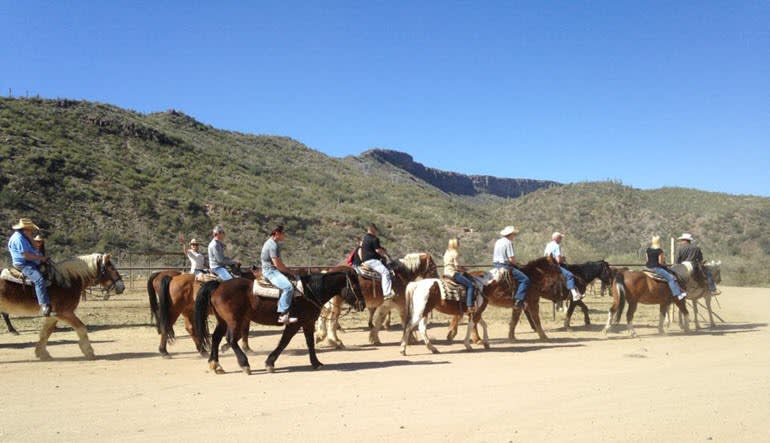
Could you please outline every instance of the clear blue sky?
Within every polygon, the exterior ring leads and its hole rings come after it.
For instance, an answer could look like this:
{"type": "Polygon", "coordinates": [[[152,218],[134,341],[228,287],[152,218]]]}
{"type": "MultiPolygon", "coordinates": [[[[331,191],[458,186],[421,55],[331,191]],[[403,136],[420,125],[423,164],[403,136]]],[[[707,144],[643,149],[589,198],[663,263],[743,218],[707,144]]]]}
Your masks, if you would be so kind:
{"type": "Polygon", "coordinates": [[[770,4],[766,1],[461,1],[219,1],[201,6],[189,1],[4,1],[0,5],[0,93],[95,100],[149,113],[174,108],[216,127],[258,134],[287,135],[332,156],[356,155],[375,146],[406,151],[428,166],[467,173],[556,180],[564,183],[615,178],[638,189],[677,186],[740,194],[770,195],[770,4]]]}

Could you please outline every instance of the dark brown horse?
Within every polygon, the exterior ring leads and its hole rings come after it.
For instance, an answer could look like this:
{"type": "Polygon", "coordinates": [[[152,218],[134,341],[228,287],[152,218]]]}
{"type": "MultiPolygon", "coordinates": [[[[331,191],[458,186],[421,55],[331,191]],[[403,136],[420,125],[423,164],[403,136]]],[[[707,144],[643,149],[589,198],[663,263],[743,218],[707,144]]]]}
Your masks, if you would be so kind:
{"type": "Polygon", "coordinates": [[[148,278],[147,283],[147,288],[149,303],[151,314],[151,322],[155,323],[157,332],[161,334],[161,325],[159,319],[158,293],[160,293],[162,280],[164,276],[174,277],[181,274],[183,272],[176,270],[169,269],[167,270],[153,272],[148,278]]]}
{"type": "Polygon", "coordinates": [[[646,304],[657,304],[660,308],[660,318],[658,326],[659,333],[665,333],[663,326],[668,306],[673,302],[684,316],[684,332],[690,332],[688,323],[689,317],[685,300],[678,300],[672,296],[671,290],[666,282],[653,279],[641,271],[624,271],[616,274],[614,283],[611,288],[611,293],[613,297],[613,304],[609,310],[607,323],[603,331],[605,335],[610,329],[612,324],[619,322],[624,304],[628,303],[627,319],[628,329],[632,338],[637,336],[633,326],[633,318],[639,303],[646,304]]]}
{"type": "MultiPolygon", "coordinates": [[[[572,264],[566,265],[567,269],[572,272],[575,278],[575,283],[579,292],[585,294],[588,286],[593,280],[598,278],[604,285],[610,285],[612,280],[612,274],[609,264],[603,260],[592,261],[581,264],[572,264]]],[[[564,322],[564,326],[566,330],[570,330],[570,320],[576,306],[579,306],[583,312],[585,325],[590,325],[589,311],[583,300],[574,301],[565,284],[563,294],[563,299],[568,300],[569,305],[564,322]]]]}
{"type": "MultiPolygon", "coordinates": [[[[210,349],[209,366],[217,375],[225,372],[219,362],[218,344],[226,334],[237,358],[240,367],[246,374],[250,374],[250,367],[247,357],[237,344],[245,325],[247,329],[251,321],[264,325],[277,326],[277,299],[253,296],[251,282],[245,279],[234,279],[223,282],[208,282],[203,285],[196,296],[195,320],[196,329],[201,331],[203,347],[210,349]],[[210,308],[218,321],[211,338],[208,334],[207,320],[210,308]]],[[[304,288],[304,296],[293,299],[291,313],[298,321],[285,326],[279,343],[266,359],[265,363],[267,372],[274,372],[275,361],[301,327],[305,337],[312,367],[316,369],[322,365],[315,353],[314,326],[323,305],[333,296],[337,294],[359,311],[364,309],[365,304],[355,271],[349,269],[343,272],[314,273],[300,277],[304,288]]]]}
{"type": "MultiPolygon", "coordinates": [[[[554,260],[547,257],[541,257],[526,264],[521,270],[530,278],[530,285],[526,294],[524,311],[532,327],[538,334],[541,340],[548,340],[542,327],[539,310],[539,301],[540,297],[552,300],[562,296],[563,280],[558,266],[554,260]]],[[[509,324],[509,340],[515,340],[515,329],[523,309],[514,309],[514,296],[517,286],[517,282],[511,278],[507,273],[504,278],[494,281],[484,288],[484,295],[488,301],[489,305],[506,308],[511,308],[511,320],[509,324]]],[[[451,341],[456,334],[460,316],[455,316],[450,322],[450,328],[447,339],[451,341]]],[[[477,343],[481,341],[475,328],[471,330],[472,340],[477,343]]],[[[485,272],[471,272],[475,276],[482,276],[485,272]]]]}
{"type": "MultiPolygon", "coordinates": [[[[42,360],[50,360],[51,356],[46,349],[46,344],[58,321],[63,321],[71,325],[78,335],[80,348],[87,359],[94,359],[95,355],[90,343],[85,326],[74,312],[80,301],[81,293],[87,288],[98,284],[107,289],[114,288],[118,295],[125,289],[121,276],[111,261],[110,255],[90,254],[57,263],[55,277],[48,291],[54,315],[44,318],[40,333],[40,338],[35,349],[35,355],[42,360]]],[[[27,286],[0,279],[0,311],[23,315],[38,315],[39,309],[33,286],[27,286]]]]}

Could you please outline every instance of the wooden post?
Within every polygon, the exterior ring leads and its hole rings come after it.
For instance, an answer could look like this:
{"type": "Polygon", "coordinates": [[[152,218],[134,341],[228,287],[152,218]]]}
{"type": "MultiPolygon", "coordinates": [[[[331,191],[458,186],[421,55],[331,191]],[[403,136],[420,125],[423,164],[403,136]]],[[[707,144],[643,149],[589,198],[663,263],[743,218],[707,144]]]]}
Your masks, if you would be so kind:
{"type": "Polygon", "coordinates": [[[670,237],[670,259],[669,264],[674,264],[675,262],[675,254],[674,250],[675,246],[675,239],[674,237],[670,237]]]}
{"type": "Polygon", "coordinates": [[[130,289],[134,290],[133,289],[133,280],[134,282],[133,270],[132,255],[130,251],[128,253],[129,273],[129,281],[130,289]]]}

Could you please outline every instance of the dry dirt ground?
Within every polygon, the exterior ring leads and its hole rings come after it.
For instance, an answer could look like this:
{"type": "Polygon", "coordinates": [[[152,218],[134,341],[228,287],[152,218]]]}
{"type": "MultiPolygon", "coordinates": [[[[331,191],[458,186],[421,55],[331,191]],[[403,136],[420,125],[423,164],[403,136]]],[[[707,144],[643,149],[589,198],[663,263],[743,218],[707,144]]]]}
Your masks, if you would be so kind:
{"type": "Polygon", "coordinates": [[[724,288],[717,311],[724,320],[714,328],[687,335],[672,325],[667,336],[656,335],[656,306],[640,306],[637,323],[640,338],[629,338],[623,327],[606,337],[600,331],[606,318],[607,298],[588,297],[594,327],[584,328],[580,316],[574,317],[572,333],[559,328],[562,314],[553,323],[548,305],[544,305],[549,342],[541,343],[527,325],[520,325],[517,343],[506,340],[508,311],[493,309],[489,314],[492,349],[465,352],[461,343],[445,344],[446,322],[436,315],[429,331],[442,353],[433,356],[421,345],[411,346],[406,357],[398,355],[398,329],[382,332],[383,346],[369,346],[362,313],[343,318],[345,350],[320,350],[319,357],[326,366],[316,371],[310,370],[304,340],[297,336],[278,361],[275,375],[263,372],[264,357],[276,345],[281,329],[252,325],[252,376],[243,375],[230,351],[221,360],[228,374],[214,375],[195,351],[180,322],[177,326],[178,342],[169,348],[174,358],[166,361],[157,355],[158,337],[150,325],[146,296],[138,289],[109,300],[88,300],[77,310],[89,327],[97,361],[84,361],[72,330],[64,327],[53,334],[49,349],[55,361],[36,362],[33,351],[39,318],[14,319],[21,336],[0,333],[0,441],[158,441],[162,440],[213,441],[470,441],[496,442],[525,441],[765,441],[770,432],[770,289],[724,288]]]}

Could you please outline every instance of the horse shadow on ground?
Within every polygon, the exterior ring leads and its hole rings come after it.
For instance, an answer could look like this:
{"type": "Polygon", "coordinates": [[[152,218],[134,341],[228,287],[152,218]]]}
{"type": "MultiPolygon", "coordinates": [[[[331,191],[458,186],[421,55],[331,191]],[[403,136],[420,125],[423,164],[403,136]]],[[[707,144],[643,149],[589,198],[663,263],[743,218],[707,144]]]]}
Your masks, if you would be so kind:
{"type": "MultiPolygon", "coordinates": [[[[680,329],[667,329],[664,334],[645,334],[641,337],[648,338],[678,336],[696,336],[700,335],[721,336],[725,336],[739,334],[753,333],[768,327],[768,323],[732,323],[717,325],[713,328],[709,327],[703,328],[696,330],[693,325],[690,331],[686,332],[680,329]]],[[[614,325],[607,338],[610,339],[620,339],[631,338],[624,324],[614,325]]],[[[634,328],[638,330],[647,330],[652,329],[657,330],[657,326],[647,325],[635,325],[634,328]]]]}
{"type": "MultiPolygon", "coordinates": [[[[0,343],[0,349],[34,349],[37,345],[37,340],[36,341],[17,343],[0,343]]],[[[62,340],[52,340],[48,341],[46,347],[54,347],[60,345],[78,345],[79,341],[75,339],[64,339],[62,340]]],[[[89,340],[90,344],[110,343],[114,343],[116,340],[89,340]]]]}
{"type": "Polygon", "coordinates": [[[502,346],[497,345],[493,346],[490,341],[490,349],[485,349],[480,345],[472,345],[473,349],[469,350],[464,348],[447,350],[443,350],[439,349],[440,354],[458,354],[481,353],[524,353],[541,350],[564,348],[581,348],[587,346],[579,343],[549,344],[550,343],[543,343],[533,346],[520,346],[525,343],[522,341],[518,341],[514,343],[507,342],[502,346]]]}
{"type": "MultiPolygon", "coordinates": [[[[450,364],[450,361],[421,361],[399,360],[393,360],[389,361],[348,362],[346,363],[324,364],[320,369],[314,369],[309,364],[278,367],[274,370],[276,374],[285,373],[301,373],[324,372],[332,371],[347,372],[367,370],[376,370],[394,367],[408,367],[441,365],[450,364]]],[[[251,369],[251,375],[270,375],[265,369],[251,369]]],[[[228,373],[240,373],[243,371],[238,370],[225,372],[228,373]]]]}

